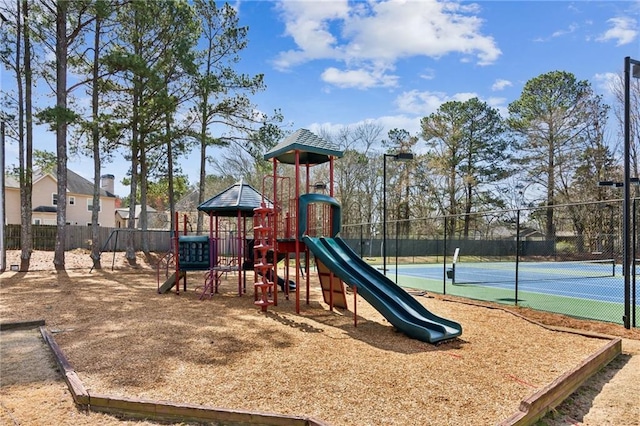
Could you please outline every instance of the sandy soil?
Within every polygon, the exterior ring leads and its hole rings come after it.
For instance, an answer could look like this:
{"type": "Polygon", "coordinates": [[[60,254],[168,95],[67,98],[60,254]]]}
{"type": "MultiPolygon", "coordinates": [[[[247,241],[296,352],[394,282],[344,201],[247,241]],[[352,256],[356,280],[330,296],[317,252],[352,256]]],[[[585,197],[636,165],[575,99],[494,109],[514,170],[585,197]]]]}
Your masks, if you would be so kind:
{"type": "MultiPolygon", "coordinates": [[[[152,264],[139,256],[139,266],[133,270],[119,254],[112,272],[110,257],[103,270],[88,273],[91,263],[86,252],[67,252],[67,272],[53,273],[50,252],[34,252],[29,273],[3,273],[0,288],[0,322],[43,318],[86,386],[100,393],[311,416],[335,425],[406,424],[494,424],[515,412],[520,400],[552,381],[604,344],[601,340],[548,330],[519,316],[523,315],[539,322],[622,336],[624,354],[591,379],[540,424],[639,425],[640,405],[632,396],[640,394],[640,333],[617,326],[514,308],[518,315],[509,314],[502,306],[496,309],[443,297],[415,296],[433,312],[464,324],[462,339],[436,346],[411,340],[393,330],[365,301],[358,299],[358,327],[354,329],[351,311],[330,312],[313,290],[312,303],[296,315],[293,301],[282,300],[265,315],[251,304],[252,296],[236,297],[237,279],[223,285],[224,293],[202,302],[193,290],[179,296],[155,294],[156,280],[152,264]]],[[[39,340],[38,336],[2,333],[0,349],[0,423],[20,424],[124,424],[105,415],[78,413],[44,350],[29,364],[23,350],[39,340]],[[47,410],[33,410],[34,404],[47,410]]],[[[16,253],[9,253],[8,264],[17,263],[16,253]]],[[[190,279],[191,288],[199,284],[197,277],[190,279]]]]}

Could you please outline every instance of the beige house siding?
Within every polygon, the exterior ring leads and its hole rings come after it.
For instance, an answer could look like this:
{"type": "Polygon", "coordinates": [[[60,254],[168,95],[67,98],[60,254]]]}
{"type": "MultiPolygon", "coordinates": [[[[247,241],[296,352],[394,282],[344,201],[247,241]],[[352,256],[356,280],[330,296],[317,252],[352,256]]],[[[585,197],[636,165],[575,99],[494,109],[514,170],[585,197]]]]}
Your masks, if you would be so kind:
{"type": "Polygon", "coordinates": [[[119,211],[116,210],[115,217],[115,227],[118,228],[127,228],[128,224],[127,219],[122,217],[119,211]]]}
{"type": "MultiPolygon", "coordinates": [[[[53,195],[57,193],[57,183],[50,175],[46,175],[33,182],[32,195],[32,208],[35,209],[40,206],[54,206],[53,199],[53,195]]],[[[57,221],[56,214],[55,212],[42,212],[32,211],[32,223],[37,223],[45,225],[56,225],[57,221]]]]}
{"type": "Polygon", "coordinates": [[[21,224],[20,199],[20,192],[18,188],[10,187],[6,187],[5,194],[5,216],[6,224],[21,224]]]}
{"type": "MultiPolygon", "coordinates": [[[[67,194],[67,213],[66,218],[68,223],[74,225],[90,225],[91,221],[91,212],[89,208],[94,198],[83,195],[67,194]],[[70,197],[75,197],[75,203],[70,206],[70,197]]],[[[100,210],[98,218],[99,225],[105,227],[115,227],[115,217],[114,213],[115,207],[115,198],[110,198],[102,197],[100,203],[100,210]]]]}
{"type": "MultiPolygon", "coordinates": [[[[32,209],[37,210],[32,212],[32,223],[37,223],[45,225],[56,225],[57,215],[55,211],[37,211],[41,206],[46,210],[51,210],[55,205],[53,199],[57,191],[57,183],[52,175],[48,174],[33,181],[32,198],[32,209]]],[[[91,212],[88,207],[92,203],[93,195],[66,192],[66,218],[67,224],[85,226],[91,223],[91,212]]],[[[20,188],[7,186],[5,191],[6,197],[6,224],[21,224],[20,199],[20,188]]],[[[98,222],[101,227],[115,227],[115,209],[116,197],[102,196],[98,222]]]]}

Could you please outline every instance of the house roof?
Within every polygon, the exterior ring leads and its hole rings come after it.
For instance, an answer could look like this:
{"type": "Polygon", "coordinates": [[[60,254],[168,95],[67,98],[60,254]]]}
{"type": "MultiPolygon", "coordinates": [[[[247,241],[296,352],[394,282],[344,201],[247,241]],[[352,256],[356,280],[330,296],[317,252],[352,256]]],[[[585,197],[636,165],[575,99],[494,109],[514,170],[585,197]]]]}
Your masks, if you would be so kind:
{"type": "Polygon", "coordinates": [[[244,216],[253,216],[255,208],[260,207],[263,199],[268,207],[274,206],[271,201],[263,197],[263,195],[249,184],[241,181],[233,185],[206,201],[200,204],[197,209],[206,213],[215,213],[222,216],[237,216],[239,211],[244,216]]]}
{"type": "MultiPolygon", "coordinates": [[[[124,208],[121,208],[115,209],[115,212],[119,214],[123,219],[128,219],[130,216],[130,211],[128,207],[124,208]]],[[[142,208],[143,207],[139,204],[138,203],[135,207],[135,218],[139,218],[142,208]]],[[[158,211],[151,206],[147,206],[147,213],[154,213],[158,211]]]]}
{"type": "Polygon", "coordinates": [[[264,156],[265,160],[276,158],[279,162],[287,164],[296,164],[296,151],[299,151],[299,164],[321,164],[329,161],[331,157],[341,158],[344,154],[335,145],[323,139],[306,129],[299,129],[267,152],[264,156]]]}
{"type": "Polygon", "coordinates": [[[33,212],[50,213],[57,213],[57,207],[55,206],[39,206],[35,208],[34,207],[33,212]]]}
{"type": "MultiPolygon", "coordinates": [[[[67,170],[67,192],[72,194],[85,195],[93,195],[93,183],[79,175],[71,170],[67,170]]],[[[35,183],[47,176],[51,176],[52,179],[57,182],[57,176],[53,173],[44,173],[40,171],[34,171],[32,178],[32,182],[35,183]]],[[[19,188],[20,186],[19,180],[14,175],[5,175],[5,186],[11,188],[19,188]]],[[[116,197],[116,195],[101,188],[100,191],[100,196],[105,197],[116,197]]]]}

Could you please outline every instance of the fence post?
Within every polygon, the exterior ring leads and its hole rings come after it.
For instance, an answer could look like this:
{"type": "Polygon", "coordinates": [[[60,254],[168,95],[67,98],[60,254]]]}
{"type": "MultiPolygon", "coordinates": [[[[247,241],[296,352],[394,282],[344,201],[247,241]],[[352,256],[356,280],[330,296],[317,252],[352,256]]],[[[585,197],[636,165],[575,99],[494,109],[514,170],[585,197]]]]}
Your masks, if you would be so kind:
{"type": "Polygon", "coordinates": [[[447,262],[447,219],[446,215],[444,216],[443,217],[444,224],[443,233],[443,295],[446,295],[446,283],[447,277],[446,273],[447,267],[446,260],[447,262]]]}
{"type": "Polygon", "coordinates": [[[521,211],[519,208],[516,213],[516,242],[515,265],[515,305],[518,306],[518,282],[519,270],[520,250],[520,246],[521,242],[520,237],[521,234],[520,229],[520,215],[521,211]]]}

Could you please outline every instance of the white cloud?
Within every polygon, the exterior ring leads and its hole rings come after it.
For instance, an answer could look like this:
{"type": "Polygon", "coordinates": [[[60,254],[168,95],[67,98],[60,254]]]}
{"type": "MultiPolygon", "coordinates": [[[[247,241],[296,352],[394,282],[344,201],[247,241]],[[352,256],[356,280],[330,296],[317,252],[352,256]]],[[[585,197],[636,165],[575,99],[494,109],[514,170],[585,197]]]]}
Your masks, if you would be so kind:
{"type": "Polygon", "coordinates": [[[421,131],[420,124],[421,117],[401,115],[389,115],[376,118],[368,118],[347,124],[340,124],[328,122],[322,123],[313,123],[305,127],[314,133],[319,134],[325,131],[336,134],[341,130],[348,127],[355,128],[361,125],[372,124],[380,125],[383,129],[381,137],[386,138],[389,131],[393,129],[402,129],[406,130],[413,135],[417,135],[421,131]]]}
{"type": "Polygon", "coordinates": [[[482,20],[472,14],[478,11],[476,7],[469,8],[457,3],[429,1],[388,1],[371,3],[371,12],[366,15],[357,15],[345,23],[344,35],[349,41],[344,50],[352,57],[369,59],[373,58],[394,61],[400,58],[414,56],[440,57],[453,52],[461,53],[466,56],[475,56],[479,64],[484,65],[494,62],[501,53],[492,37],[481,35],[482,20]]]}
{"type": "Polygon", "coordinates": [[[630,17],[619,17],[615,18],[612,18],[607,21],[611,27],[605,32],[597,38],[597,41],[607,42],[615,39],[617,47],[628,44],[634,41],[638,35],[638,28],[637,21],[630,17]]]}
{"type": "Polygon", "coordinates": [[[330,26],[332,22],[347,19],[350,10],[347,0],[334,1],[336,0],[326,1],[314,0],[316,1],[283,1],[278,4],[282,17],[285,22],[285,35],[292,37],[298,49],[281,52],[275,62],[275,66],[280,69],[285,69],[310,60],[343,56],[338,45],[338,39],[332,34],[330,26]]]}
{"type": "Polygon", "coordinates": [[[432,92],[426,91],[422,92],[415,90],[403,93],[396,98],[395,103],[397,107],[401,112],[419,117],[420,118],[427,116],[437,111],[440,106],[446,102],[453,101],[463,102],[475,97],[479,98],[482,102],[486,102],[488,106],[497,109],[500,114],[505,118],[508,114],[507,99],[500,97],[491,97],[487,99],[482,99],[477,93],[469,92],[462,92],[451,95],[441,92],[432,92]]]}
{"type": "Polygon", "coordinates": [[[595,75],[593,79],[595,82],[595,87],[599,90],[597,91],[601,93],[607,98],[615,98],[616,88],[617,87],[617,91],[619,91],[622,84],[622,79],[620,75],[612,72],[606,73],[600,73],[595,75]]]}
{"type": "Polygon", "coordinates": [[[403,93],[396,98],[395,103],[400,111],[413,114],[420,116],[425,116],[434,112],[444,103],[448,101],[465,101],[478,96],[476,93],[458,93],[450,96],[442,92],[436,92],[412,90],[408,92],[403,93]]]}
{"type": "Polygon", "coordinates": [[[577,24],[573,23],[566,29],[558,30],[554,32],[551,36],[553,38],[560,37],[569,34],[574,33],[579,27],[577,24]]]}
{"type": "Polygon", "coordinates": [[[579,29],[579,25],[574,23],[570,25],[567,29],[562,29],[554,31],[550,36],[544,37],[538,37],[532,40],[535,42],[543,43],[551,41],[554,38],[558,38],[575,32],[579,29]]]}
{"type": "Polygon", "coordinates": [[[384,129],[384,133],[385,137],[390,130],[395,129],[403,129],[407,131],[412,135],[418,135],[421,131],[420,120],[422,117],[409,116],[400,114],[402,115],[393,115],[383,116],[376,119],[375,122],[382,125],[384,129]]]}
{"type": "Polygon", "coordinates": [[[496,109],[503,118],[505,118],[509,116],[508,107],[508,101],[506,98],[498,97],[490,97],[484,101],[491,107],[496,109]]]}
{"type": "Polygon", "coordinates": [[[435,70],[431,68],[427,69],[426,68],[422,74],[420,74],[420,78],[427,80],[431,80],[435,78],[436,74],[435,70]]]}
{"type": "Polygon", "coordinates": [[[323,81],[341,88],[352,88],[365,89],[373,87],[395,87],[397,84],[398,76],[385,74],[383,70],[368,70],[364,69],[352,70],[340,70],[334,67],[329,67],[320,75],[323,81]]]}
{"type": "Polygon", "coordinates": [[[490,65],[502,54],[493,37],[482,34],[481,28],[484,21],[477,17],[478,7],[453,2],[388,0],[390,1],[352,2],[341,1],[283,1],[278,4],[286,26],[285,34],[293,39],[297,48],[280,53],[274,62],[278,69],[287,69],[305,62],[321,59],[330,59],[342,62],[346,65],[345,77],[352,70],[393,67],[399,59],[418,56],[437,58],[453,53],[462,54],[461,60],[468,61],[474,60],[480,65],[490,65]]]}
{"type": "Polygon", "coordinates": [[[510,87],[513,86],[512,82],[508,80],[502,79],[497,79],[494,83],[491,88],[492,91],[501,91],[505,89],[506,87],[510,87]]]}

